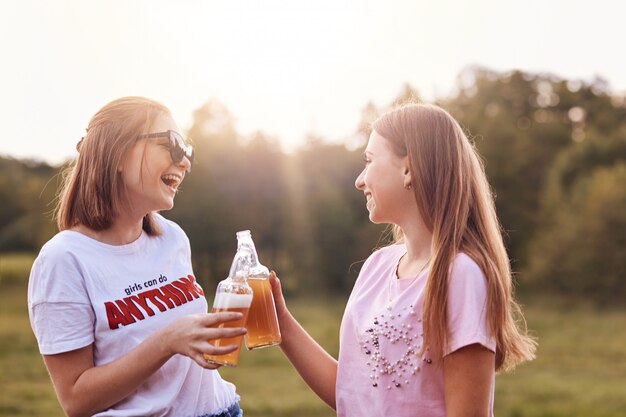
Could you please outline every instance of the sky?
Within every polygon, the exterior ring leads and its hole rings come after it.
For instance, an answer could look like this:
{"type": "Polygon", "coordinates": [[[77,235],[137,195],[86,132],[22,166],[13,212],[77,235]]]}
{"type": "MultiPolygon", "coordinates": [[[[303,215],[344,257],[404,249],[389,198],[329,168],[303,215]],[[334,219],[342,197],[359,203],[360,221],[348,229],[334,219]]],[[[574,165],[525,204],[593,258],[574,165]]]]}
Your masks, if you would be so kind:
{"type": "Polygon", "coordinates": [[[278,139],[285,150],[293,150],[310,134],[336,141],[346,140],[356,129],[362,109],[370,101],[381,107],[390,103],[409,82],[427,102],[453,94],[459,73],[470,65],[480,65],[499,71],[519,70],[554,74],[562,78],[589,81],[600,75],[616,94],[626,94],[626,56],[623,52],[623,19],[626,6],[615,0],[528,0],[524,2],[505,0],[318,0],[314,1],[244,0],[215,1],[209,0],[0,0],[0,110],[3,132],[0,138],[0,155],[41,160],[55,164],[75,156],[75,145],[93,114],[107,102],[125,95],[142,95],[167,104],[182,130],[192,127],[194,110],[213,98],[226,106],[235,117],[237,130],[245,136],[259,130],[278,139]]]}

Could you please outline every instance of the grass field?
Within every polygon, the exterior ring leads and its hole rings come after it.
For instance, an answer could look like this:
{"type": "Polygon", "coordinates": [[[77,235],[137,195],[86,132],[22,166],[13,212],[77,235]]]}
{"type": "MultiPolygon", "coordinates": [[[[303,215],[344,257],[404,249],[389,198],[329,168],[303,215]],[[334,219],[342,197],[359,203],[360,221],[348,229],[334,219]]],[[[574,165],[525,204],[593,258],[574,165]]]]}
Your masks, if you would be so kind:
{"type": "MultiPolygon", "coordinates": [[[[515,372],[497,376],[495,415],[501,417],[626,417],[626,311],[601,310],[585,305],[543,299],[528,304],[524,309],[529,326],[539,338],[538,358],[531,363],[520,366],[515,372]]],[[[26,306],[26,278],[32,255],[0,256],[0,416],[63,416],[37,349],[35,339],[30,330],[26,306]]],[[[287,416],[310,417],[333,416],[333,412],[312,394],[284,358],[277,347],[249,351],[243,351],[238,368],[220,370],[223,376],[237,385],[246,416],[287,416]]],[[[319,342],[335,356],[338,349],[337,333],[344,300],[340,299],[289,300],[293,313],[319,342]]]]}

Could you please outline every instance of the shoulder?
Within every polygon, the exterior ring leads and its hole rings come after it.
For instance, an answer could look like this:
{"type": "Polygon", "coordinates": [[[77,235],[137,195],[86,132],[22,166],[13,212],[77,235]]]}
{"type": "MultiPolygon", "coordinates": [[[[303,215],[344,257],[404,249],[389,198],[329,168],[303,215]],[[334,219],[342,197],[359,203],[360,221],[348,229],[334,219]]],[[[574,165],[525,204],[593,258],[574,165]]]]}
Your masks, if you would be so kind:
{"type": "Polygon", "coordinates": [[[395,267],[399,258],[406,252],[406,247],[402,244],[393,244],[375,250],[366,260],[359,275],[365,275],[373,273],[376,274],[390,268],[395,267]]]}
{"type": "Polygon", "coordinates": [[[174,237],[182,239],[187,241],[187,236],[183,229],[175,222],[169,219],[158,213],[154,213],[154,218],[161,232],[164,237],[174,237]]]}
{"type": "Polygon", "coordinates": [[[81,241],[82,236],[76,232],[66,231],[61,231],[43,245],[35,261],[34,265],[42,263],[70,263],[76,260],[80,255],[81,251],[84,251],[85,246],[81,241]]]}
{"type": "Polygon", "coordinates": [[[468,298],[484,299],[487,295],[487,281],[483,272],[479,266],[474,260],[464,253],[458,253],[451,266],[449,278],[449,296],[451,299],[468,298]]]}
{"type": "Polygon", "coordinates": [[[360,291],[360,289],[369,285],[372,280],[378,280],[380,277],[385,276],[394,268],[398,260],[406,251],[405,245],[393,244],[375,250],[365,261],[359,272],[359,274],[353,288],[353,293],[360,291]]]}
{"type": "Polygon", "coordinates": [[[471,279],[484,281],[485,277],[483,272],[477,263],[465,253],[462,252],[457,254],[451,266],[451,273],[450,275],[451,279],[471,279]]]}
{"type": "Polygon", "coordinates": [[[56,301],[62,298],[70,298],[70,294],[77,299],[81,298],[78,294],[84,291],[84,285],[82,259],[88,256],[85,242],[77,232],[62,231],[56,235],[42,247],[31,268],[29,279],[28,299],[31,306],[46,301],[56,301]]]}
{"type": "Polygon", "coordinates": [[[180,233],[184,234],[184,232],[178,224],[159,213],[153,213],[153,217],[157,224],[162,230],[163,232],[176,233],[180,233]]]}
{"type": "Polygon", "coordinates": [[[364,266],[364,267],[369,264],[375,264],[386,263],[390,261],[396,262],[395,261],[406,252],[406,246],[403,244],[393,244],[377,249],[368,257],[364,266]]]}
{"type": "Polygon", "coordinates": [[[174,252],[174,248],[179,248],[184,251],[190,256],[191,252],[191,245],[188,237],[182,228],[175,222],[162,216],[161,214],[155,213],[154,218],[161,232],[160,235],[155,237],[159,244],[160,245],[166,245],[172,253],[174,252]]]}

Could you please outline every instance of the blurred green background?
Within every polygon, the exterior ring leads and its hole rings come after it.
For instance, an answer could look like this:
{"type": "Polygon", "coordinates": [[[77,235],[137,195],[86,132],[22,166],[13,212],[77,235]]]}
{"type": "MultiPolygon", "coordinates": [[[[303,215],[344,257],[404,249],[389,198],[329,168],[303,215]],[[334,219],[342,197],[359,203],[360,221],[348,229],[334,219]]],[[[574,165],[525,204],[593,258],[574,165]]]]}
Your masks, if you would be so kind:
{"type": "MultiPolygon", "coordinates": [[[[553,75],[515,71],[499,72],[476,66],[461,73],[456,94],[437,101],[457,118],[473,139],[485,161],[514,270],[517,289],[530,329],[539,339],[538,359],[509,374],[498,375],[496,385],[496,416],[626,416],[626,287],[626,103],[623,97],[612,93],[600,77],[590,81],[565,80],[553,75]]],[[[244,137],[235,129],[235,116],[214,99],[197,108],[189,135],[194,141],[197,163],[183,185],[174,209],[164,215],[178,222],[190,237],[196,276],[210,297],[217,282],[223,278],[235,249],[235,231],[251,228],[262,262],[279,272],[291,308],[307,329],[333,354],[337,352],[338,328],[345,302],[363,261],[375,247],[386,243],[383,227],[369,224],[363,195],[354,188],[354,180],[364,165],[361,156],[372,119],[396,103],[419,99],[419,93],[408,84],[394,103],[382,106],[367,102],[350,143],[331,143],[323,137],[308,137],[305,145],[289,154],[281,151],[277,140],[260,132],[244,137]]],[[[56,232],[50,216],[63,167],[0,156],[0,416],[62,416],[30,329],[26,306],[26,288],[29,268],[41,245],[56,232]]],[[[244,353],[239,368],[223,370],[223,375],[237,384],[247,416],[330,416],[332,412],[311,394],[276,348],[244,353]]]]}

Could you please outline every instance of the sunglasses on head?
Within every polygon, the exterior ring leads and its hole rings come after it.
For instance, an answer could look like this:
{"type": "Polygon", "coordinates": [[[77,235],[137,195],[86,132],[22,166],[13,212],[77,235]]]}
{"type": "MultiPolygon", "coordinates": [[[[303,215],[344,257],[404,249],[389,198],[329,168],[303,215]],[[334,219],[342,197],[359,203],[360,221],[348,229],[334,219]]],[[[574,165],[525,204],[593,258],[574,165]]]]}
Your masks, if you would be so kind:
{"type": "Polygon", "coordinates": [[[174,131],[168,130],[169,131],[146,134],[138,135],[138,139],[149,138],[169,138],[169,150],[172,161],[176,164],[180,164],[185,156],[190,161],[190,166],[187,170],[187,172],[191,172],[191,167],[194,157],[192,145],[187,145],[181,135],[174,131]]]}

